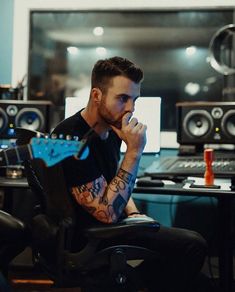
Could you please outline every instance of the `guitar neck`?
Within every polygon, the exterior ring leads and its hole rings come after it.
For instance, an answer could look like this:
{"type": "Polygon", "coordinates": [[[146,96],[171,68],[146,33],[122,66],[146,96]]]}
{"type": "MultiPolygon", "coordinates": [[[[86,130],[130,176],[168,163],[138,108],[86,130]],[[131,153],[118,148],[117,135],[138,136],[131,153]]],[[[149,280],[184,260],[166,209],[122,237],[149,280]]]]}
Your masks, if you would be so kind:
{"type": "Polygon", "coordinates": [[[32,150],[30,145],[29,144],[27,145],[19,146],[1,151],[0,152],[0,166],[4,166],[15,165],[21,164],[24,160],[28,160],[33,158],[32,150]]]}
{"type": "Polygon", "coordinates": [[[40,159],[44,161],[45,165],[49,167],[54,165],[58,163],[68,157],[75,156],[80,160],[86,159],[89,153],[89,150],[87,146],[87,139],[79,141],[72,141],[68,140],[58,139],[38,138],[34,137],[30,140],[30,144],[18,146],[6,150],[0,151],[0,166],[4,166],[15,165],[21,164],[24,160],[40,159]]]}

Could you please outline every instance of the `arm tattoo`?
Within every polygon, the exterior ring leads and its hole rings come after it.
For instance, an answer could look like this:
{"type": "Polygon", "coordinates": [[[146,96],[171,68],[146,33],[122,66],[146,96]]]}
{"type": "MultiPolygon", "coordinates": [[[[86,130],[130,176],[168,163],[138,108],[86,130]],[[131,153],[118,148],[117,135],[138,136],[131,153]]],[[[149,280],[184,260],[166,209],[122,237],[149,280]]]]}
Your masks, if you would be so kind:
{"type": "Polygon", "coordinates": [[[111,220],[114,221],[116,217],[116,215],[114,211],[113,205],[110,204],[108,207],[108,212],[109,216],[113,219],[111,220]]]}
{"type": "Polygon", "coordinates": [[[88,183],[75,187],[71,189],[72,194],[76,200],[86,211],[94,216],[98,220],[104,222],[115,222],[119,218],[123,211],[128,201],[125,197],[130,197],[135,180],[132,174],[122,169],[119,169],[118,173],[108,185],[104,177],[102,176],[88,183]],[[113,192],[113,196],[112,193],[109,196],[109,191],[113,192]]]}
{"type": "Polygon", "coordinates": [[[88,213],[93,214],[95,213],[96,209],[95,207],[87,206],[84,205],[82,206],[88,213]]]}
{"type": "Polygon", "coordinates": [[[97,178],[96,180],[85,185],[79,186],[78,185],[77,189],[80,194],[85,193],[90,193],[90,196],[94,199],[100,192],[102,188],[100,181],[97,178]]]}
{"type": "Polygon", "coordinates": [[[120,180],[119,180],[116,178],[114,178],[111,182],[109,186],[109,187],[113,192],[118,193],[121,191],[125,190],[126,186],[126,183],[124,181],[120,180]]]}
{"type": "Polygon", "coordinates": [[[122,197],[119,193],[113,202],[113,210],[117,217],[119,217],[121,214],[126,205],[126,202],[123,197],[122,197]]]}
{"type": "Polygon", "coordinates": [[[105,205],[106,207],[108,204],[107,189],[106,189],[103,195],[103,196],[100,197],[99,201],[100,205],[101,203],[105,205]]]}
{"type": "Polygon", "coordinates": [[[94,201],[94,199],[104,193],[105,193],[106,187],[107,187],[107,183],[104,177],[102,176],[93,181],[88,183],[81,186],[73,187],[71,190],[72,193],[77,202],[82,206],[90,203],[94,201]]]}
{"type": "Polygon", "coordinates": [[[102,210],[98,211],[96,214],[96,218],[100,221],[104,222],[108,222],[109,220],[107,212],[106,212],[102,210]]]}
{"type": "Polygon", "coordinates": [[[127,183],[129,184],[131,181],[133,175],[130,173],[129,173],[121,168],[120,168],[117,174],[117,176],[127,183]]]}

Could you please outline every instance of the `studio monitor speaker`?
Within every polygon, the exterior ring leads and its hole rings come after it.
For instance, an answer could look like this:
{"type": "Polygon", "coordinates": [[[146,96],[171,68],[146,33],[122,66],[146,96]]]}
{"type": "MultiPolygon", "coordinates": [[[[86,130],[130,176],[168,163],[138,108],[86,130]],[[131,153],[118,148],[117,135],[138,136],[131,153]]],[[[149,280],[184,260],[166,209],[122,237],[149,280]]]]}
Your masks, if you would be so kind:
{"type": "Polygon", "coordinates": [[[50,132],[50,110],[52,103],[49,101],[36,101],[14,100],[0,100],[0,139],[6,139],[15,138],[15,128],[20,127],[32,130],[44,132],[50,132]]]}
{"type": "Polygon", "coordinates": [[[179,144],[183,145],[210,144],[235,144],[235,102],[184,102],[176,104],[177,114],[177,140],[179,144]]]}

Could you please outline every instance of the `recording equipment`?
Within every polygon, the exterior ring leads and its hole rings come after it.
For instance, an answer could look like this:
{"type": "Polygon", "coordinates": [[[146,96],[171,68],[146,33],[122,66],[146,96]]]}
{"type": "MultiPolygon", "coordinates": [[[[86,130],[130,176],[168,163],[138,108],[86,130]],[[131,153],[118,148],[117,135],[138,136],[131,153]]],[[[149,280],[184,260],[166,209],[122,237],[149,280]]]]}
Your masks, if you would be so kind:
{"type": "Polygon", "coordinates": [[[224,75],[231,75],[235,74],[235,68],[231,65],[233,65],[231,62],[233,58],[233,52],[234,52],[233,48],[235,33],[235,25],[233,24],[229,24],[219,29],[213,36],[210,42],[209,47],[209,61],[211,66],[218,72],[224,75]]]}
{"type": "Polygon", "coordinates": [[[20,127],[32,130],[43,132],[50,132],[50,110],[52,103],[49,101],[36,101],[14,100],[0,100],[0,139],[12,139],[16,138],[15,133],[15,128],[20,127]]]}
{"type": "Polygon", "coordinates": [[[13,99],[17,99],[17,89],[11,87],[11,85],[7,84],[0,84],[0,99],[7,100],[13,99]]]}
{"type": "MultiPolygon", "coordinates": [[[[168,179],[191,176],[196,176],[203,177],[206,169],[204,160],[202,155],[200,156],[193,156],[179,157],[175,156],[169,157],[160,157],[153,161],[150,166],[145,169],[144,174],[153,178],[168,179]]],[[[216,153],[215,158],[212,164],[213,168],[214,175],[217,177],[223,177],[227,178],[230,177],[234,177],[235,169],[235,161],[233,153],[228,154],[220,153],[216,153]]]]}
{"type": "Polygon", "coordinates": [[[235,144],[235,102],[184,102],[176,104],[177,112],[177,140],[180,145],[193,145],[216,144],[235,144]]]}

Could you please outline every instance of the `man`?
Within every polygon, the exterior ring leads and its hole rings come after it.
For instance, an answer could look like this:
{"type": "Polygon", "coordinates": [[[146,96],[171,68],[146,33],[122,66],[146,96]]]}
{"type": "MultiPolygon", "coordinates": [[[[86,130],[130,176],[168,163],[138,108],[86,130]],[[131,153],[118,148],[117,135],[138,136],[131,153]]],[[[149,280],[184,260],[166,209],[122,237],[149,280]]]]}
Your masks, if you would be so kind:
{"type": "MultiPolygon", "coordinates": [[[[115,223],[125,217],[146,216],[140,214],[131,196],[141,156],[146,143],[146,126],[133,116],[136,99],[140,96],[140,85],[143,78],[143,71],[127,59],[119,57],[114,57],[109,59],[97,61],[92,72],[90,97],[86,108],[60,123],[53,133],[82,137],[93,127],[94,133],[89,142],[90,154],[86,160],[80,161],[73,158],[66,159],[63,163],[64,172],[67,185],[77,205],[79,221],[84,225],[96,222],[115,223]],[[119,168],[118,165],[120,154],[120,145],[122,140],[126,143],[127,149],[119,168]]],[[[145,263],[140,269],[150,291],[192,291],[191,285],[198,274],[204,261],[206,250],[206,243],[200,235],[194,232],[181,229],[161,227],[160,231],[155,234],[149,235],[141,234],[136,241],[141,245],[157,251],[164,260],[160,266],[155,262],[145,263]]],[[[120,242],[125,243],[125,239],[120,239],[120,242]]]]}

